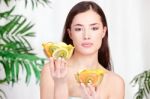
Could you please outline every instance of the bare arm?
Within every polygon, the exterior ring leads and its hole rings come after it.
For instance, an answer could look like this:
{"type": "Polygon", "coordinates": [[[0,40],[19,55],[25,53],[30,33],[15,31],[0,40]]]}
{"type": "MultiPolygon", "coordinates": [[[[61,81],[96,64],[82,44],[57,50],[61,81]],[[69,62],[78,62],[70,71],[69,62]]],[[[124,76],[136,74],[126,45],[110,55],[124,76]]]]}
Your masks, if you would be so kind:
{"type": "Polygon", "coordinates": [[[41,74],[40,89],[40,99],[55,99],[53,98],[54,96],[54,82],[51,76],[50,71],[49,64],[46,64],[43,68],[41,74]]]}
{"type": "Polygon", "coordinates": [[[40,93],[41,99],[67,99],[68,97],[68,91],[67,78],[66,74],[67,76],[67,67],[64,65],[66,64],[64,60],[63,59],[55,60],[52,58],[50,59],[50,63],[45,65],[42,70],[41,75],[40,89],[40,93]]]}
{"type": "Polygon", "coordinates": [[[124,81],[121,77],[117,76],[113,78],[113,83],[111,87],[112,91],[111,89],[110,98],[108,99],[124,99],[125,93],[125,85],[124,81]]]}

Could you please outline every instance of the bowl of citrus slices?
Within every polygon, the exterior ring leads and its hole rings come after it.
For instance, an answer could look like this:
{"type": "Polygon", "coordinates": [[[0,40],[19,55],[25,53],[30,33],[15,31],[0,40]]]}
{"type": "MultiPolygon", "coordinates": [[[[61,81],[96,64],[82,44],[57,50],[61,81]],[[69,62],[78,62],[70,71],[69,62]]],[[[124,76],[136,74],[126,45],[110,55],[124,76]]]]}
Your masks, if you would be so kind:
{"type": "Polygon", "coordinates": [[[75,79],[76,79],[78,83],[84,83],[86,85],[89,83],[95,87],[99,85],[101,82],[105,73],[107,72],[101,69],[85,69],[83,70],[82,70],[76,73],[78,74],[75,74],[75,79]]]}
{"type": "Polygon", "coordinates": [[[42,45],[44,49],[44,51],[47,56],[48,57],[52,57],[56,59],[58,59],[60,57],[65,59],[69,59],[72,55],[74,48],[71,44],[69,44],[67,45],[66,43],[62,42],[57,43],[51,42],[46,42],[48,43],[43,43],[42,45]]]}

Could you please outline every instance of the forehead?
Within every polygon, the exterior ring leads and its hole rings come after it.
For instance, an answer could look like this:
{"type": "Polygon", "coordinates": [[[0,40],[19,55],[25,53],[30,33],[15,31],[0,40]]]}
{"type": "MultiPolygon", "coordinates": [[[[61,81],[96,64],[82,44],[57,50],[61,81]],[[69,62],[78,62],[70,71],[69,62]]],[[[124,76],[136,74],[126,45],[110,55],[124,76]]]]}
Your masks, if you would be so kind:
{"type": "Polygon", "coordinates": [[[86,24],[84,25],[88,24],[97,23],[101,24],[102,22],[101,23],[101,18],[99,14],[92,10],[88,10],[88,11],[77,14],[74,18],[72,22],[72,25],[77,24],[84,24],[82,25],[86,24]]]}

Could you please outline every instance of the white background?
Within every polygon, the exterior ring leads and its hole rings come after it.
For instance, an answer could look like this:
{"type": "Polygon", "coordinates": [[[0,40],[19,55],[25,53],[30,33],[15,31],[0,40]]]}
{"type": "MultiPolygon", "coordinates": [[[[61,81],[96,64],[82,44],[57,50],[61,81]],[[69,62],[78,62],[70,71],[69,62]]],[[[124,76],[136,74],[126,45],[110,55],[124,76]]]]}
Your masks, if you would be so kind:
{"type": "MultiPolygon", "coordinates": [[[[149,58],[150,60],[150,52],[149,54],[150,47],[149,40],[150,34],[150,11],[149,13],[150,8],[149,3],[150,5],[150,0],[95,0],[103,9],[105,13],[108,22],[109,36],[109,42],[112,59],[113,64],[115,72],[122,76],[125,81],[126,87],[126,95],[125,99],[133,99],[133,96],[137,88],[133,88],[130,83],[130,82],[134,76],[149,68],[150,63],[149,58]]],[[[35,50],[33,51],[42,57],[45,57],[41,46],[42,42],[53,41],[58,42],[61,40],[62,32],[66,16],[72,6],[76,4],[79,0],[52,0],[50,5],[45,7],[41,6],[33,10],[29,7],[24,9],[24,1],[18,1],[14,14],[22,14],[35,24],[33,29],[36,33],[36,37],[30,40],[32,45],[35,50]]],[[[25,73],[20,71],[20,81],[13,86],[5,84],[0,86],[0,90],[1,89],[7,93],[8,99],[40,99],[39,84],[36,84],[34,77],[28,85],[24,84],[25,73]]],[[[0,11],[5,11],[9,8],[4,5],[0,5],[0,11]]],[[[0,75],[2,75],[2,70],[0,70],[0,75]]]]}

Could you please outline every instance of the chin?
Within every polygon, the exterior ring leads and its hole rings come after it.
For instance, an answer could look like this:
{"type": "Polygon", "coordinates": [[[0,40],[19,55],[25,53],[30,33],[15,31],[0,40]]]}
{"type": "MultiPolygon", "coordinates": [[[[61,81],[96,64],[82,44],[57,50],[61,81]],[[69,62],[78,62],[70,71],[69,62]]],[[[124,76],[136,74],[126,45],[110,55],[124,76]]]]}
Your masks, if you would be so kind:
{"type": "Polygon", "coordinates": [[[88,50],[82,50],[80,53],[83,55],[91,55],[96,53],[98,51],[88,50]]]}

